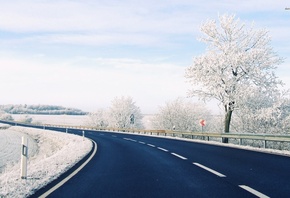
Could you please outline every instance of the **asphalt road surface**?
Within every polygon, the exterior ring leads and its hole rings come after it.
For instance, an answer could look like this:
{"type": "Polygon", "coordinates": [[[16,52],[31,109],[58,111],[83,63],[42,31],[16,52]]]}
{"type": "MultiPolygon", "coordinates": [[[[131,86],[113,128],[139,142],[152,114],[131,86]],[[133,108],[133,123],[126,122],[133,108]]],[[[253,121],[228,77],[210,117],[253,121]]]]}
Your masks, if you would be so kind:
{"type": "MultiPolygon", "coordinates": [[[[94,140],[97,144],[97,153],[92,159],[81,171],[62,186],[49,195],[48,197],[111,197],[139,197],[236,197],[290,197],[290,158],[282,156],[262,153],[251,151],[198,143],[136,135],[122,133],[100,132],[86,131],[86,136],[94,140]]],[[[82,135],[81,131],[69,129],[69,132],[76,133],[82,135]]]]}

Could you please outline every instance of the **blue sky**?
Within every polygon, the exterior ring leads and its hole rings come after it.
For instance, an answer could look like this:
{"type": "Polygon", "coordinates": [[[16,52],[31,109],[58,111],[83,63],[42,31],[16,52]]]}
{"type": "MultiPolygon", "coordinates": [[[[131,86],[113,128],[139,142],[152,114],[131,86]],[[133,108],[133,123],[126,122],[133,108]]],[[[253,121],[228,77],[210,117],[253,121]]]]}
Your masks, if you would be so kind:
{"type": "Polygon", "coordinates": [[[18,0],[0,1],[0,83],[1,91],[0,104],[50,104],[81,108],[87,111],[94,111],[100,108],[108,107],[114,97],[125,96],[131,96],[141,108],[143,113],[155,113],[159,106],[178,97],[186,97],[186,93],[189,87],[184,76],[185,69],[191,64],[194,56],[202,54],[205,50],[205,46],[197,40],[200,25],[208,19],[217,19],[219,14],[235,14],[243,22],[249,25],[254,21],[255,27],[267,29],[272,37],[272,46],[279,55],[285,58],[285,62],[280,66],[276,72],[279,78],[283,80],[286,88],[290,88],[290,59],[290,11],[286,11],[285,7],[290,7],[290,2],[285,0],[260,0],[254,1],[246,0],[242,1],[222,0],[217,1],[209,0],[148,0],[144,1],[134,0],[33,0],[22,1],[18,0]]]}

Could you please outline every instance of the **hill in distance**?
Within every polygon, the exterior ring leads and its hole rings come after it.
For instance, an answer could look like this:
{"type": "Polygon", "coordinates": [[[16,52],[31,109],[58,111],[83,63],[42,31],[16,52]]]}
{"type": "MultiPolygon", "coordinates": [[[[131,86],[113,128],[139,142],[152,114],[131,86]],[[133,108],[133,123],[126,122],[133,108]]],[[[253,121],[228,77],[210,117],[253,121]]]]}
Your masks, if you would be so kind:
{"type": "Polygon", "coordinates": [[[0,111],[4,113],[13,114],[31,114],[50,115],[65,115],[63,114],[70,115],[85,115],[88,113],[79,109],[73,108],[68,108],[60,106],[52,105],[20,105],[12,105],[8,104],[10,105],[0,105],[0,111]]]}

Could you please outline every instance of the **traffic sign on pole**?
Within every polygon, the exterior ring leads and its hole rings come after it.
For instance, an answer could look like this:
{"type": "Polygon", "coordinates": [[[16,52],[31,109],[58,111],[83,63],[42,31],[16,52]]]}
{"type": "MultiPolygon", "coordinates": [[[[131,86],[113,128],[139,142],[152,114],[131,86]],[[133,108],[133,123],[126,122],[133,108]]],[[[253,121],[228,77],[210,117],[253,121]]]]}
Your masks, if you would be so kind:
{"type": "Polygon", "coordinates": [[[206,125],[206,121],[203,119],[201,119],[200,122],[199,122],[202,127],[206,125]]]}

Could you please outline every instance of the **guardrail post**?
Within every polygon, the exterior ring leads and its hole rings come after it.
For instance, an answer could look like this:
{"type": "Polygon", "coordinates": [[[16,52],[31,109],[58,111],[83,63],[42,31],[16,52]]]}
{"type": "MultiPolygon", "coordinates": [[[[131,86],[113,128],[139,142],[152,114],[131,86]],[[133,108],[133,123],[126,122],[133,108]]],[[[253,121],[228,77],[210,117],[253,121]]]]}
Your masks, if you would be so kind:
{"type": "Polygon", "coordinates": [[[83,140],[84,142],[85,132],[86,131],[82,131],[83,136],[83,140]]]}
{"type": "Polygon", "coordinates": [[[267,148],[267,142],[268,141],[264,140],[264,146],[263,144],[264,148],[267,148]]]}
{"type": "Polygon", "coordinates": [[[28,141],[27,137],[22,137],[21,155],[21,179],[27,179],[27,165],[28,149],[28,141]]]}
{"type": "Polygon", "coordinates": [[[243,143],[243,139],[241,137],[239,140],[239,145],[242,145],[243,143]]]}

